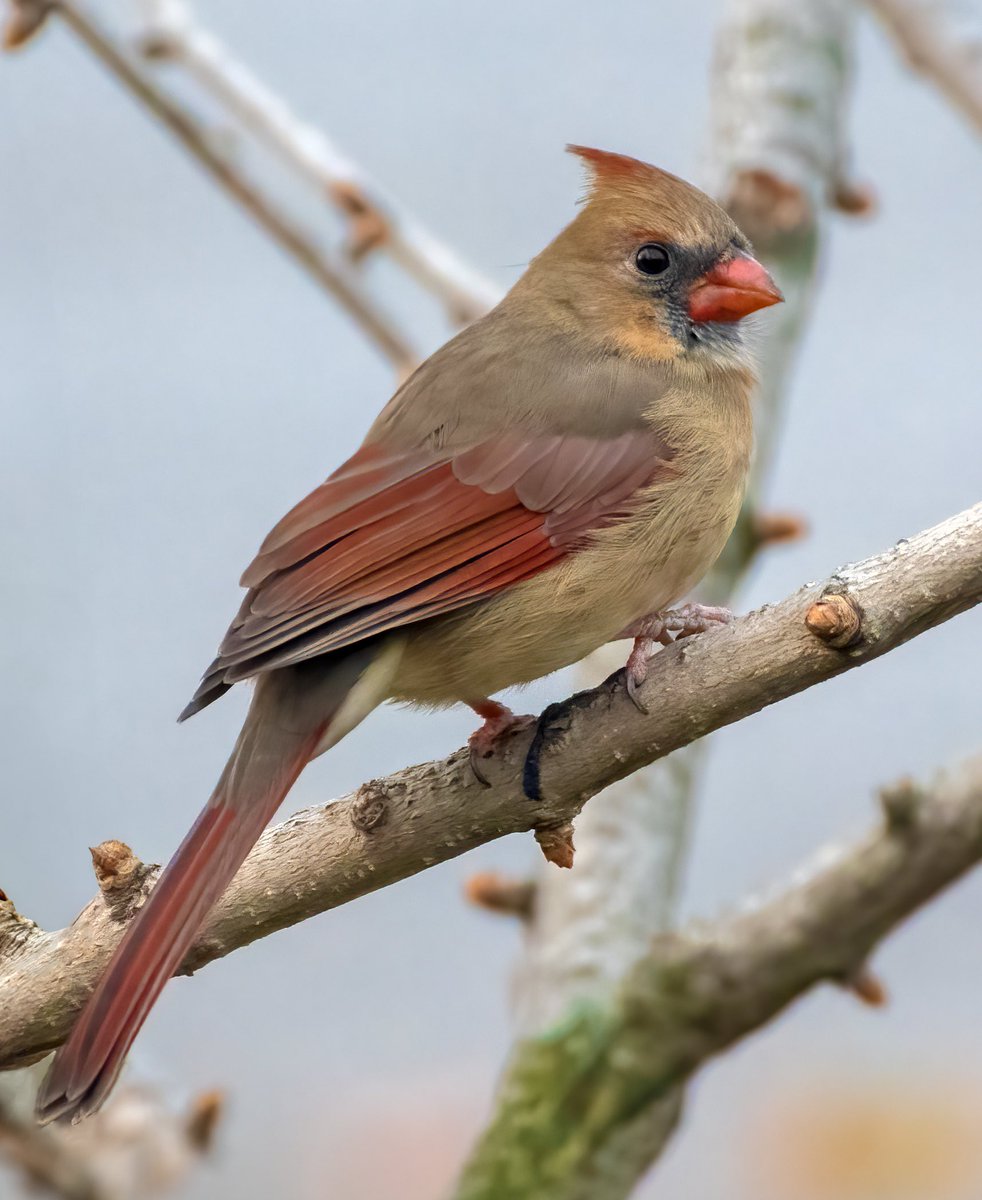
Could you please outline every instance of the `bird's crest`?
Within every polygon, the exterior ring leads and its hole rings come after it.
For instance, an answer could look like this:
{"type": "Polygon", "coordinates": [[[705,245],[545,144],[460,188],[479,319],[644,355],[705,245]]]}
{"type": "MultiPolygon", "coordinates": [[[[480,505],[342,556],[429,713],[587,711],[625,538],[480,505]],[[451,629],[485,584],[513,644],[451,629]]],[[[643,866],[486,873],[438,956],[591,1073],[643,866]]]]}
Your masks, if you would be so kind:
{"type": "Polygon", "coordinates": [[[578,156],[586,165],[590,173],[591,192],[633,185],[651,186],[676,181],[677,177],[654,166],[629,156],[569,143],[566,148],[568,152],[578,156]]]}
{"type": "Polygon", "coordinates": [[[606,214],[620,226],[632,222],[638,231],[647,232],[656,240],[667,238],[694,245],[728,240],[737,232],[731,221],[712,199],[679,177],[633,157],[572,144],[566,149],[582,159],[589,171],[589,189],[586,196],[587,209],[606,214]]]}

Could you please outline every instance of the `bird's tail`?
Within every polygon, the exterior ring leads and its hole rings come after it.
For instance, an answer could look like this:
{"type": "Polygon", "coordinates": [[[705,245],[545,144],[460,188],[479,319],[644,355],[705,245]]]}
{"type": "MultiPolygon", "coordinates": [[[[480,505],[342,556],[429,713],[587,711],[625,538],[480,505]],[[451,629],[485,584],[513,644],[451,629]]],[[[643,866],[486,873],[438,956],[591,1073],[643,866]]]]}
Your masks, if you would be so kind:
{"type": "Polygon", "coordinates": [[[307,762],[334,737],[332,723],[337,717],[341,737],[379,701],[369,702],[353,721],[347,702],[371,658],[359,651],[326,668],[314,663],[261,676],[240,736],[212,796],[132,922],[64,1045],[58,1051],[37,1098],[37,1116],[42,1123],[57,1119],[79,1120],[99,1109],[116,1080],[128,1050],[165,984],[181,963],[207,915],[237,871],[307,762]]]}

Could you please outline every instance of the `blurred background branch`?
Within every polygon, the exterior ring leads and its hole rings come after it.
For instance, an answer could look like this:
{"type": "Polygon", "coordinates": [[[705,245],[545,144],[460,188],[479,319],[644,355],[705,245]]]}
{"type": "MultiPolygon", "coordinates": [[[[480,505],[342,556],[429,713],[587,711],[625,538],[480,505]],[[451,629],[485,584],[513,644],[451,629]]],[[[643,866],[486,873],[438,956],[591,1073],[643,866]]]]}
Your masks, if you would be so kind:
{"type": "Polygon", "coordinates": [[[139,0],[145,18],[139,41],[144,54],[152,61],[163,61],[181,67],[247,131],[310,183],[323,198],[335,206],[350,226],[349,255],[356,263],[375,251],[387,253],[406,273],[441,302],[452,325],[466,325],[485,313],[500,298],[496,289],[381,190],[368,174],[345,154],[320,130],[298,119],[285,101],[262,81],[202,24],[185,0],[139,0]]]}
{"type": "Polygon", "coordinates": [[[977,132],[982,133],[982,30],[978,10],[971,14],[956,0],[865,0],[892,39],[908,65],[930,83],[970,122],[977,132]]]}
{"type": "Polygon", "coordinates": [[[592,1200],[625,1195],[634,1186],[627,1166],[616,1159],[642,1131],[658,1132],[651,1119],[652,1105],[661,1105],[664,1135],[671,1132],[667,1099],[703,1063],[767,1021],[807,989],[824,980],[851,987],[867,1002],[880,1003],[880,991],[864,967],[873,948],[896,924],[982,859],[982,758],[976,758],[922,789],[906,779],[882,792],[883,822],[855,846],[823,854],[817,865],[799,872],[797,884],[735,916],[685,932],[660,935],[624,976],[607,1006],[584,1005],[570,1011],[557,1036],[532,1039],[520,1048],[502,1088],[497,1113],[457,1190],[455,1200],[500,1200],[504,1197],[534,1196],[538,1200],[592,1200]]]}
{"type": "Polygon", "coordinates": [[[0,1074],[0,1154],[19,1171],[27,1186],[36,1194],[69,1200],[139,1200],[171,1192],[186,1181],[193,1170],[212,1149],[215,1129],[222,1112],[222,1095],[213,1091],[196,1097],[185,1111],[177,1111],[165,1103],[160,1089],[125,1083],[99,1118],[76,1128],[38,1127],[34,1113],[34,1096],[48,1065],[46,1059],[32,1067],[0,1074]]]}
{"type": "Polygon", "coordinates": [[[224,140],[213,135],[191,111],[155,82],[151,75],[87,5],[79,0],[13,0],[12,12],[5,29],[4,44],[9,49],[18,47],[36,34],[47,17],[56,13],[96,57],[177,139],[228,195],[238,202],[281,249],[290,255],[355,321],[380,352],[392,363],[399,379],[411,372],[419,357],[349,265],[326,254],[316,241],[248,174],[224,140]]]}

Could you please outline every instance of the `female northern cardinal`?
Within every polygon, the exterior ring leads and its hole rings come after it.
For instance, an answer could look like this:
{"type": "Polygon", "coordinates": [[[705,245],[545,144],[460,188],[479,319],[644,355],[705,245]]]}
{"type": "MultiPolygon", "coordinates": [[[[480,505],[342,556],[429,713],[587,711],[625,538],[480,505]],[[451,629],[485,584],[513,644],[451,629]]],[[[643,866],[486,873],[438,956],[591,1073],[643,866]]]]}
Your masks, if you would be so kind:
{"type": "MultiPolygon", "coordinates": [[[[591,170],[591,190],[581,213],[536,259],[497,309],[444,345],[396,392],[356,454],[276,525],[242,579],[249,592],[182,720],[206,706],[240,680],[256,677],[255,696],[232,755],[210,800],[129,928],[49,1073],[37,1100],[40,1119],[81,1118],[100,1107],[154,1001],[184,957],[202,923],[308,761],[330,747],[387,698],[440,705],[464,700],[487,719],[472,745],[484,754],[512,717],[487,696],[573,663],[614,637],[658,633],[658,612],[690,589],[714,562],[733,527],[742,498],[752,443],[750,393],[755,378],[737,322],[782,297],[732,221],[712,200],[680,179],[632,158],[571,146],[591,170]]],[[[644,655],[629,660],[629,680],[644,672],[644,655]]]]}

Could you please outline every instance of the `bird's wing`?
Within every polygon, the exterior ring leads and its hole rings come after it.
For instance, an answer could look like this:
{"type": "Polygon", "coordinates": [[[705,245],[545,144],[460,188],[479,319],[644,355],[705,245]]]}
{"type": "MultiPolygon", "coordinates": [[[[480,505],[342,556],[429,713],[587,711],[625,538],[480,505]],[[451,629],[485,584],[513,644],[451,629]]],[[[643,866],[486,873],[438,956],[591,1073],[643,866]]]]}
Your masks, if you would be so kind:
{"type": "Polygon", "coordinates": [[[239,679],[346,647],[387,631],[471,604],[544,571],[573,551],[586,535],[630,511],[633,496],[670,469],[671,453],[653,432],[637,428],[610,438],[567,435],[499,437],[458,452],[427,450],[396,452],[375,444],[365,446],[275,526],[241,580],[249,592],[185,716],[205,705],[239,679]]]}

